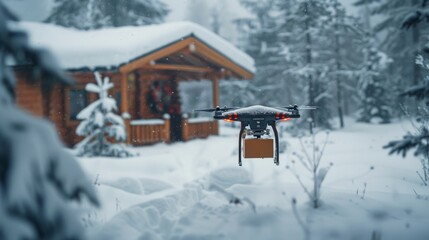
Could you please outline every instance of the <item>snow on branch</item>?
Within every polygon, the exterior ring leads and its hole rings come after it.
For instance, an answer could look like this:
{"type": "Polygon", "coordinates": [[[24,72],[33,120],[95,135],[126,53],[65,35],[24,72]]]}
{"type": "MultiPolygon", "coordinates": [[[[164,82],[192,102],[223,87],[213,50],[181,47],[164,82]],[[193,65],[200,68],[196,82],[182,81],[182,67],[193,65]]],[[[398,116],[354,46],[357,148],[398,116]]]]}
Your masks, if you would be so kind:
{"type": "MultiPolygon", "coordinates": [[[[18,107],[15,100],[16,90],[16,80],[8,61],[13,59],[16,63],[31,62],[32,77],[27,78],[33,80],[40,79],[44,82],[55,81],[65,83],[74,82],[61,69],[48,51],[31,47],[26,33],[16,28],[17,23],[16,17],[0,2],[0,62],[0,182],[0,239],[85,239],[85,232],[79,218],[80,209],[78,204],[80,200],[85,199],[95,206],[99,205],[97,194],[73,156],[65,149],[57,135],[56,131],[48,121],[32,116],[18,107]]],[[[40,87],[31,87],[40,92],[40,87]]]]}
{"type": "Polygon", "coordinates": [[[76,130],[77,135],[86,137],[82,141],[75,146],[79,156],[100,156],[123,157],[127,157],[136,155],[127,150],[124,144],[120,143],[126,140],[126,133],[123,119],[114,113],[117,109],[116,100],[108,96],[108,90],[113,88],[113,84],[108,77],[102,78],[98,72],[94,73],[96,84],[91,83],[87,84],[85,89],[90,92],[98,93],[99,99],[90,104],[79,113],[76,117],[81,121],[76,130]],[[117,143],[114,144],[107,141],[106,137],[113,138],[117,143]]]}

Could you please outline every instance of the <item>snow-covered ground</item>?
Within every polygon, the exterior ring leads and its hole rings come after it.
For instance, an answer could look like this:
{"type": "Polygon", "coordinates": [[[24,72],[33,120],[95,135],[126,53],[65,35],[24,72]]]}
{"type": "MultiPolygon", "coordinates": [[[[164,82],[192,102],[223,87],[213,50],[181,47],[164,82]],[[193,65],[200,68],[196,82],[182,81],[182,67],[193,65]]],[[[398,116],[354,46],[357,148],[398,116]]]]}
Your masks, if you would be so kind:
{"type": "MultiPolygon", "coordinates": [[[[381,235],[381,239],[429,239],[429,201],[416,197],[415,191],[424,196],[428,195],[429,188],[422,185],[416,173],[420,168],[420,162],[414,157],[389,156],[383,147],[389,140],[399,139],[410,126],[405,122],[383,125],[358,124],[349,119],[346,129],[331,132],[326,150],[321,165],[334,163],[325,180],[322,192],[323,205],[318,209],[312,209],[304,192],[286,165],[291,165],[293,151],[300,152],[299,142],[297,138],[287,137],[287,151],[280,156],[280,166],[275,166],[272,159],[259,159],[245,160],[240,168],[237,163],[238,129],[222,126],[220,135],[184,143],[160,144],[134,149],[140,153],[139,157],[121,159],[111,158],[80,158],[79,162],[96,185],[102,202],[102,207],[97,210],[88,210],[83,219],[88,226],[90,234],[96,239],[304,239],[304,233],[292,211],[291,198],[296,197],[298,213],[310,230],[310,239],[378,239],[372,234],[381,235]],[[251,199],[240,204],[230,203],[227,192],[243,199],[251,199]]],[[[296,169],[303,180],[310,178],[302,167],[296,169]]],[[[326,134],[320,132],[317,139],[322,140],[326,134]]]]}

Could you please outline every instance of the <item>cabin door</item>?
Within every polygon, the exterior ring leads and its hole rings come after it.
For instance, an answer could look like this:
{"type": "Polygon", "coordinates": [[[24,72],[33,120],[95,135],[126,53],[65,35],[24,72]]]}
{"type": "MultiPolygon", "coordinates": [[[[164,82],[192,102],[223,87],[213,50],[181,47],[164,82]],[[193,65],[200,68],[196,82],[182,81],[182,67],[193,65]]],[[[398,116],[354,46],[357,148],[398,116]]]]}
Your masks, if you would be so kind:
{"type": "Polygon", "coordinates": [[[166,97],[165,101],[166,103],[166,109],[163,111],[170,115],[170,138],[171,142],[182,141],[182,116],[180,104],[180,96],[178,90],[178,82],[174,80],[170,80],[165,82],[165,89],[164,93],[166,97]]]}
{"type": "Polygon", "coordinates": [[[182,131],[181,127],[182,123],[182,117],[180,105],[180,97],[178,91],[177,81],[173,79],[166,80],[154,81],[151,85],[147,94],[147,100],[146,98],[147,105],[152,114],[160,118],[164,114],[170,114],[170,142],[182,141],[182,131]]]}

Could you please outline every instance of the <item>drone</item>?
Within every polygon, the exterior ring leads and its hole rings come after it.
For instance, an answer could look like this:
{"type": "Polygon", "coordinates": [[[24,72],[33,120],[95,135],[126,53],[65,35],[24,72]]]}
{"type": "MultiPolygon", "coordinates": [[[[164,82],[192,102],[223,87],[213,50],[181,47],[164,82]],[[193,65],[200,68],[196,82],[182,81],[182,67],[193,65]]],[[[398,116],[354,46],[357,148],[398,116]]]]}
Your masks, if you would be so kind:
{"type": "MultiPolygon", "coordinates": [[[[252,106],[240,108],[234,107],[224,107],[222,108],[218,106],[214,108],[206,109],[198,109],[193,111],[202,112],[214,112],[213,118],[217,120],[223,120],[229,122],[241,122],[241,125],[239,135],[239,147],[238,162],[239,166],[242,166],[242,139],[246,140],[246,136],[253,136],[254,139],[260,139],[264,135],[270,135],[269,125],[274,133],[275,145],[275,149],[274,164],[279,165],[279,138],[276,123],[279,121],[287,121],[296,118],[300,118],[299,110],[313,110],[317,108],[313,106],[301,106],[293,105],[282,107],[270,107],[259,105],[252,106]]],[[[271,139],[271,155],[272,153],[272,141],[271,139]]],[[[253,148],[257,147],[257,145],[252,144],[253,148]]]]}

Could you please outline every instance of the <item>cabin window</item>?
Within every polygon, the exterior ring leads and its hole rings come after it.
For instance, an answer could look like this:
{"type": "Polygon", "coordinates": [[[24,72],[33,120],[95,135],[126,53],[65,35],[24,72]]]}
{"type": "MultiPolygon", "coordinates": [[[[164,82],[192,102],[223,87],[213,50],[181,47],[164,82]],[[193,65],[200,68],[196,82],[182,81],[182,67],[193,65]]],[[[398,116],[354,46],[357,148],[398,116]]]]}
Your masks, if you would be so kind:
{"type": "Polygon", "coordinates": [[[88,102],[87,97],[86,91],[82,89],[83,90],[70,90],[69,94],[70,118],[72,120],[76,120],[79,113],[82,110],[86,107],[88,102]]]}

